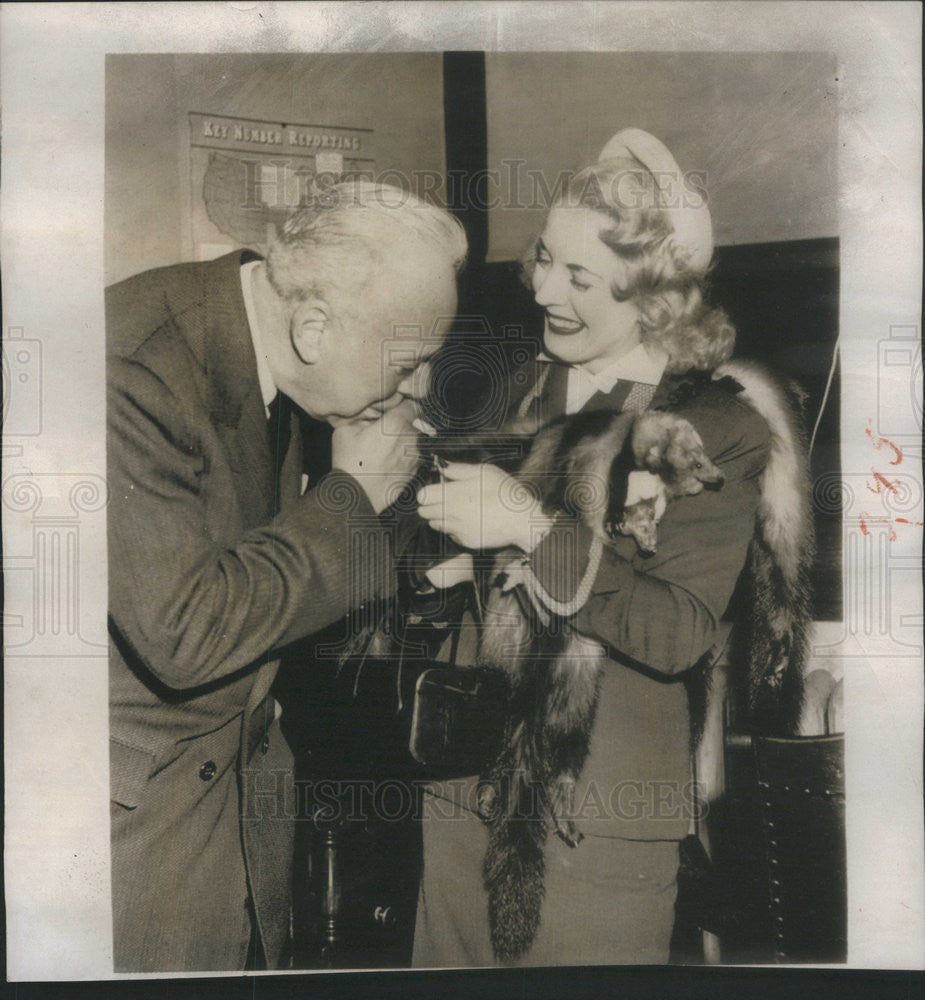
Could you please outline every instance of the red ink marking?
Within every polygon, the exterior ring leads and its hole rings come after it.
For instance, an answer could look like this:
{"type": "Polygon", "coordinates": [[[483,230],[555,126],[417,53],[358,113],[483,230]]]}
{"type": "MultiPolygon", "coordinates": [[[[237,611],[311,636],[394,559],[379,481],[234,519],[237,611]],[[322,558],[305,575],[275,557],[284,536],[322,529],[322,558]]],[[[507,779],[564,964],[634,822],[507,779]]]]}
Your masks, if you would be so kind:
{"type": "Polygon", "coordinates": [[[868,519],[871,523],[888,524],[890,529],[890,541],[896,541],[897,535],[893,524],[888,518],[882,517],[872,517],[869,512],[863,511],[859,516],[859,524],[862,535],[869,536],[870,532],[867,525],[868,519]]]}
{"type": "Polygon", "coordinates": [[[900,517],[895,518],[897,523],[907,524],[917,526],[921,526],[925,527],[925,522],[910,521],[907,519],[900,517]]]}
{"type": "Polygon", "coordinates": [[[867,482],[867,487],[872,493],[881,494],[884,487],[895,494],[899,494],[899,489],[898,484],[889,480],[876,470],[872,470],[877,486],[873,487],[867,482]]]}
{"type": "MultiPolygon", "coordinates": [[[[895,457],[891,460],[889,464],[894,465],[902,464],[903,456],[901,449],[888,439],[881,437],[875,439],[871,428],[869,425],[864,431],[872,441],[875,449],[881,450],[884,445],[892,450],[895,457]]],[[[868,422],[870,425],[870,418],[868,422]]]]}

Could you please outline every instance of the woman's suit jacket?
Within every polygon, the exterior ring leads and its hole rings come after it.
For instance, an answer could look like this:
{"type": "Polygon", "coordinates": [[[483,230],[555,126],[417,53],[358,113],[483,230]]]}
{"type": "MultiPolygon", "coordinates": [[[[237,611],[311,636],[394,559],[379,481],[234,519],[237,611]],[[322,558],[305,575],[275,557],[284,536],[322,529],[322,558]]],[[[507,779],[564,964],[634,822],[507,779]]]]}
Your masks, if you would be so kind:
{"type": "MultiPolygon", "coordinates": [[[[619,537],[606,548],[587,603],[573,618],[575,630],[604,644],[606,655],[589,751],[576,791],[578,826],[587,835],[642,840],[681,840],[688,832],[695,805],[690,768],[690,709],[683,677],[704,655],[709,657],[724,630],[719,626],[743,567],[754,530],[759,497],[759,477],[767,461],[770,440],[767,424],[728,387],[712,384],[707,377],[691,382],[666,374],[648,408],[666,406],[695,425],[707,453],[726,475],[722,488],[672,500],[659,526],[656,554],[642,555],[631,537],[619,537]]],[[[562,514],[531,555],[532,568],[549,593],[560,601],[571,600],[585,570],[591,539],[588,528],[562,514]]],[[[534,394],[537,380],[525,371],[513,373],[507,412],[533,415],[543,424],[565,412],[567,367],[556,364],[528,411],[525,398],[534,394]]],[[[581,409],[621,409],[629,386],[619,382],[609,394],[597,393],[581,409]]],[[[467,783],[449,782],[439,794],[471,807],[472,790],[467,783]]]]}
{"type": "MultiPolygon", "coordinates": [[[[587,757],[575,789],[575,822],[584,838],[573,850],[552,835],[546,839],[546,873],[539,932],[530,950],[514,964],[533,965],[666,962],[674,909],[677,843],[687,835],[696,804],[690,769],[690,711],[683,676],[717,641],[720,622],[743,566],[755,527],[760,475],[768,457],[769,433],[764,421],[727,389],[702,380],[685,394],[684,380],[665,376],[649,407],[666,405],[696,426],[708,455],[726,474],[723,488],[671,501],[659,527],[657,553],[642,557],[633,538],[618,538],[613,549],[606,548],[587,603],[574,617],[575,629],[605,646],[598,701],[587,757]]],[[[414,963],[423,966],[494,965],[483,864],[488,842],[487,827],[475,818],[480,798],[476,776],[431,784],[425,804],[423,885],[418,911],[414,963]]],[[[530,557],[535,572],[552,596],[567,602],[574,596],[586,566],[591,538],[584,526],[561,515],[530,557]]],[[[534,402],[541,424],[565,412],[566,369],[556,364],[534,402]]],[[[628,385],[619,382],[611,393],[593,396],[582,409],[621,409],[628,385]]],[[[514,373],[511,412],[523,414],[524,395],[535,392],[536,379],[514,373]]]]}
{"type": "Polygon", "coordinates": [[[333,472],[302,497],[299,493],[301,454],[296,432],[281,476],[282,512],[274,518],[274,462],[240,284],[240,266],[254,255],[239,252],[211,262],[162,268],[126,280],[107,291],[111,798],[114,962],[117,971],[243,969],[254,923],[270,968],[279,963],[289,930],[292,833],[291,755],[280,733],[270,687],[277,671],[277,649],[341,618],[353,604],[380,593],[392,574],[356,561],[382,546],[353,546],[351,566],[346,561],[353,514],[371,531],[376,517],[358,482],[343,473],[333,472]]]}

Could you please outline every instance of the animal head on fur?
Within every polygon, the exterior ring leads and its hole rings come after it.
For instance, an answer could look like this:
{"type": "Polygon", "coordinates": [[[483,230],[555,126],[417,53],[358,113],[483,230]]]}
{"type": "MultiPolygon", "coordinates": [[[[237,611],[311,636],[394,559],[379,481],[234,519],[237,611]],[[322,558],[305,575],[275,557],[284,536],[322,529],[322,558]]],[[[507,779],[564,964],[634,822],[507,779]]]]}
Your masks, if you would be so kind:
{"type": "Polygon", "coordinates": [[[658,536],[658,518],[655,497],[649,497],[625,506],[620,519],[616,522],[608,521],[605,527],[612,538],[617,534],[634,537],[640,552],[653,554],[656,549],[658,536]]]}
{"type": "Polygon", "coordinates": [[[531,449],[518,474],[539,489],[548,513],[564,512],[580,517],[597,535],[605,540],[619,534],[634,536],[643,552],[655,550],[658,522],[670,498],[700,492],[705,484],[719,488],[724,474],[706,456],[701,438],[689,422],[673,413],[650,411],[639,414],[605,411],[588,411],[556,419],[535,436],[531,449]],[[648,481],[644,488],[634,490],[630,484],[641,485],[643,471],[648,481]]]}
{"type": "Polygon", "coordinates": [[[698,494],[706,486],[720,487],[724,481],[723,472],[706,456],[700,436],[689,422],[670,413],[647,411],[639,416],[634,425],[632,437],[633,454],[638,468],[645,468],[661,477],[673,496],[698,494]]]}
{"type": "Polygon", "coordinates": [[[604,526],[607,534],[613,539],[618,535],[630,536],[634,538],[640,551],[647,554],[656,552],[659,522],[666,509],[668,500],[667,488],[661,479],[645,471],[634,471],[629,473],[625,500],[620,509],[613,500],[604,526]]]}

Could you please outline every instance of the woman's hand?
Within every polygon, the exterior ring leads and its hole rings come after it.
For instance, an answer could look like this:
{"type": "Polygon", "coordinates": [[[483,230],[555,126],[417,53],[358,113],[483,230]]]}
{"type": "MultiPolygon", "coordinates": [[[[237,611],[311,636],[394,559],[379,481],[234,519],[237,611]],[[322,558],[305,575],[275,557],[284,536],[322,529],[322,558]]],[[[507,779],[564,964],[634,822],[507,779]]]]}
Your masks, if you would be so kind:
{"type": "Polygon", "coordinates": [[[529,553],[552,525],[552,519],[543,513],[540,501],[524,483],[495,466],[484,464],[447,463],[443,468],[444,481],[421,489],[418,493],[419,513],[433,528],[450,536],[453,540],[469,549],[491,549],[514,545],[529,553]]]}

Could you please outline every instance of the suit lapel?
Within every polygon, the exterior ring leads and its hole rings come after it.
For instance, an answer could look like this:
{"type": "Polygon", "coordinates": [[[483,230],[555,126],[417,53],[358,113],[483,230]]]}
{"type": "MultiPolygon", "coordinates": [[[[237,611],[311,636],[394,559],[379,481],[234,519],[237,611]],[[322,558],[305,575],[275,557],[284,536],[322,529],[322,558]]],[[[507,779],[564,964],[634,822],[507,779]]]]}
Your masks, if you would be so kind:
{"type": "Polygon", "coordinates": [[[279,486],[280,494],[280,510],[285,512],[301,495],[301,482],[303,466],[303,452],[298,413],[293,406],[290,413],[290,439],[280,476],[279,486]]]}
{"type": "MultiPolygon", "coordinates": [[[[268,523],[274,515],[275,492],[277,487],[275,464],[269,438],[264,403],[258,387],[255,398],[251,396],[243,402],[240,422],[236,428],[219,427],[219,432],[225,442],[230,462],[235,473],[240,503],[250,526],[268,523]]],[[[292,406],[289,416],[288,433],[289,439],[278,481],[280,512],[287,509],[301,496],[301,476],[303,468],[303,452],[297,410],[292,406]]]]}
{"type": "Polygon", "coordinates": [[[258,257],[247,252],[236,252],[203,265],[202,295],[203,337],[203,360],[211,395],[209,402],[211,421],[233,427],[240,421],[244,402],[252,396],[255,386],[259,400],[259,388],[253,344],[247,320],[241,284],[240,268],[242,264],[258,257]]]}
{"type": "Polygon", "coordinates": [[[710,377],[696,372],[692,378],[691,373],[679,374],[665,374],[662,378],[649,405],[649,409],[674,409],[686,399],[698,393],[705,381],[709,383],[710,377]]]}
{"type": "Polygon", "coordinates": [[[202,338],[202,355],[208,388],[210,417],[225,446],[227,459],[233,472],[239,504],[247,528],[265,524],[272,516],[275,485],[273,459],[269,445],[266,414],[258,378],[252,338],[248,324],[241,286],[240,269],[242,264],[258,256],[243,250],[203,265],[201,297],[203,323],[202,338]]]}
{"type": "Polygon", "coordinates": [[[274,495],[274,465],[270,448],[266,416],[259,384],[242,403],[238,425],[217,424],[217,429],[225,445],[227,458],[234,475],[237,494],[243,517],[248,528],[266,524],[272,516],[274,495]]]}

